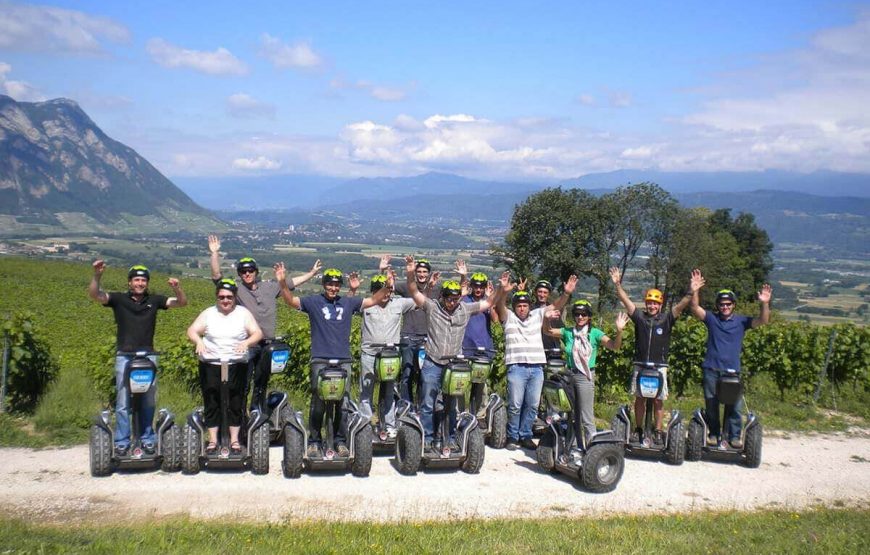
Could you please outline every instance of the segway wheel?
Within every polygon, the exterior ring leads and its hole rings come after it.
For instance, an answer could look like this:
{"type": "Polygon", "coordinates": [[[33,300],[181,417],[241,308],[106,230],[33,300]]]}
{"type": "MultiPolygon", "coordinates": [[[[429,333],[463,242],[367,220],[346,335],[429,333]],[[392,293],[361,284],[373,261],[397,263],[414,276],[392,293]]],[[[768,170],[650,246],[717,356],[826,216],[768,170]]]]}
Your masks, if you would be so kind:
{"type": "Polygon", "coordinates": [[[689,461],[696,461],[701,460],[703,448],[705,443],[704,432],[704,427],[699,423],[693,419],[688,425],[687,434],[685,459],[689,461]]]}
{"type": "Polygon", "coordinates": [[[272,445],[283,445],[284,431],[285,424],[291,420],[294,416],[294,413],[290,406],[285,406],[280,412],[278,416],[278,429],[272,432],[270,436],[272,445]]]}
{"type": "Polygon", "coordinates": [[[477,427],[469,433],[467,451],[465,459],[461,465],[461,470],[466,473],[471,474],[476,474],[480,472],[484,461],[485,453],[485,444],[484,431],[479,427],[477,427]]]}
{"type": "Polygon", "coordinates": [[[415,475],[420,465],[422,454],[422,437],[419,431],[411,426],[407,425],[403,425],[399,427],[396,440],[396,459],[399,472],[404,475],[415,475]]]}
{"type": "Polygon", "coordinates": [[[552,429],[547,429],[544,433],[540,440],[536,450],[536,457],[539,467],[546,472],[551,473],[555,471],[555,451],[554,451],[556,439],[552,429]]]}
{"type": "Polygon", "coordinates": [[[254,475],[264,475],[268,473],[269,467],[270,426],[267,421],[254,430],[249,441],[251,460],[251,470],[254,475]]]}
{"type": "Polygon", "coordinates": [[[99,426],[91,426],[89,442],[90,468],[91,475],[95,477],[107,476],[111,474],[113,469],[112,458],[112,454],[113,444],[111,436],[106,430],[99,426]]]}
{"type": "Polygon", "coordinates": [[[162,456],[161,469],[165,472],[175,472],[181,469],[183,444],[182,431],[179,427],[173,424],[163,432],[161,440],[162,442],[162,456]]]}
{"type": "Polygon", "coordinates": [[[373,434],[371,426],[366,425],[354,436],[354,458],[351,464],[351,472],[353,476],[362,477],[367,477],[370,472],[372,464],[372,450],[373,434]]]}
{"type": "Polygon", "coordinates": [[[744,464],[749,468],[757,468],[761,465],[762,451],[762,427],[759,422],[746,431],[744,452],[745,458],[744,464]]]}
{"type": "Polygon", "coordinates": [[[200,455],[202,447],[202,440],[201,435],[198,430],[189,425],[185,425],[182,431],[182,442],[183,444],[181,458],[181,468],[183,473],[192,475],[197,474],[200,470],[200,455]]]}
{"type": "Polygon", "coordinates": [[[620,418],[618,414],[613,417],[611,421],[611,429],[616,437],[618,439],[623,442],[627,442],[627,426],[623,419],[620,418]]]}
{"type": "Polygon", "coordinates": [[[584,488],[593,493],[604,493],[612,491],[616,488],[622,476],[624,469],[624,450],[622,444],[595,444],[590,447],[583,458],[582,466],[580,470],[580,477],[584,488]]]}
{"type": "Polygon", "coordinates": [[[489,442],[490,447],[497,449],[501,449],[506,445],[507,437],[506,429],[507,419],[506,407],[503,404],[500,408],[493,412],[489,442]]]}
{"type": "Polygon", "coordinates": [[[303,433],[291,425],[285,424],[283,433],[284,439],[282,466],[283,475],[287,478],[300,478],[303,468],[305,445],[303,433]]]}
{"type": "Polygon", "coordinates": [[[686,439],[684,433],[684,427],[682,421],[672,427],[667,437],[667,446],[664,452],[664,459],[668,464],[677,465],[681,465],[684,461],[686,450],[686,439]]]}

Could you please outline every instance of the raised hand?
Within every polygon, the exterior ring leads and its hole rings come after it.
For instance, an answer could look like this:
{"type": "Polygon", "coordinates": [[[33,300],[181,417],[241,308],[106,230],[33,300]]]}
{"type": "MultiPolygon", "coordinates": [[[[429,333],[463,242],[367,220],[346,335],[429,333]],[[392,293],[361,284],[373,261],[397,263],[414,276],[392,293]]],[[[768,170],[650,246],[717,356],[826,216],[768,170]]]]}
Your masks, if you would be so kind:
{"type": "Polygon", "coordinates": [[[415,258],[411,255],[405,256],[406,268],[406,272],[409,274],[413,274],[415,271],[415,258]]]}
{"type": "Polygon", "coordinates": [[[616,326],[617,330],[622,331],[628,323],[629,319],[628,315],[623,312],[619,312],[616,317],[616,326]]]}
{"type": "Polygon", "coordinates": [[[499,282],[501,287],[506,293],[512,291],[516,284],[511,282],[511,277],[510,272],[506,271],[501,274],[499,278],[499,282]]]}
{"type": "Polygon", "coordinates": [[[107,266],[103,260],[99,259],[94,261],[92,265],[95,275],[101,276],[107,266]]]}
{"type": "Polygon", "coordinates": [[[576,275],[572,274],[565,283],[564,287],[564,291],[572,295],[575,290],[578,281],[578,277],[576,275]]]}
{"type": "Polygon", "coordinates": [[[176,278],[169,278],[167,283],[173,290],[178,288],[180,283],[178,279],[176,278]]]}
{"type": "Polygon", "coordinates": [[[389,269],[386,275],[387,280],[385,285],[391,290],[395,289],[396,272],[391,269],[389,269]]]}
{"type": "Polygon", "coordinates": [[[440,278],[441,273],[440,271],[436,271],[431,274],[429,282],[429,286],[434,288],[440,278]]]}
{"type": "Polygon", "coordinates": [[[690,282],[690,292],[695,293],[705,286],[706,282],[699,269],[694,269],[692,272],[690,282]]]}
{"type": "Polygon", "coordinates": [[[221,244],[220,240],[217,235],[212,234],[208,236],[209,251],[212,253],[218,253],[220,250],[221,244]]]}
{"type": "Polygon", "coordinates": [[[618,285],[621,284],[621,273],[618,267],[611,267],[609,270],[610,277],[614,284],[618,285]]]}
{"type": "Polygon", "coordinates": [[[466,262],[461,259],[457,259],[455,263],[455,268],[457,272],[460,276],[466,276],[468,272],[466,262]]]}
{"type": "Polygon", "coordinates": [[[490,279],[487,283],[486,289],[485,290],[485,294],[487,298],[491,297],[494,293],[494,285],[493,283],[490,279]]]}
{"type": "Polygon", "coordinates": [[[379,272],[383,272],[390,267],[391,255],[389,254],[385,254],[380,257],[379,264],[379,272]]]}
{"type": "Polygon", "coordinates": [[[313,275],[318,273],[322,268],[322,263],[320,259],[317,259],[314,263],[311,269],[311,272],[313,275]]]}
{"type": "Polygon", "coordinates": [[[527,289],[527,284],[528,278],[524,278],[519,281],[518,285],[518,289],[522,291],[526,291],[527,289]]]}
{"type": "Polygon", "coordinates": [[[349,274],[349,278],[348,282],[350,290],[356,291],[359,287],[361,283],[361,279],[358,272],[354,271],[349,274]]]}
{"type": "Polygon", "coordinates": [[[550,310],[545,312],[545,317],[549,319],[561,319],[562,316],[560,311],[555,309],[550,310]]]}
{"type": "Polygon", "coordinates": [[[286,277],[286,270],[285,266],[283,262],[279,262],[274,264],[273,268],[275,275],[276,281],[280,283],[284,281],[286,277]]]}
{"type": "Polygon", "coordinates": [[[760,292],[758,292],[758,300],[762,303],[769,303],[771,299],[772,295],[772,287],[768,284],[764,284],[760,292]]]}

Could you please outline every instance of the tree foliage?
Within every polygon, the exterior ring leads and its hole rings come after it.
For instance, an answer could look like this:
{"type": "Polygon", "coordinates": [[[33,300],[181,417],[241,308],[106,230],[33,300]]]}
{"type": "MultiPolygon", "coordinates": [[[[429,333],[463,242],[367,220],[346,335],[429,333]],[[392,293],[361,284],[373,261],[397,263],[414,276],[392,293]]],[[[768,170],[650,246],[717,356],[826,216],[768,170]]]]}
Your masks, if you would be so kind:
{"type": "Polygon", "coordinates": [[[56,360],[52,357],[49,346],[36,330],[31,312],[17,312],[2,324],[4,338],[8,338],[8,367],[6,405],[12,412],[31,412],[35,409],[40,398],[57,374],[59,366],[56,360]]]}

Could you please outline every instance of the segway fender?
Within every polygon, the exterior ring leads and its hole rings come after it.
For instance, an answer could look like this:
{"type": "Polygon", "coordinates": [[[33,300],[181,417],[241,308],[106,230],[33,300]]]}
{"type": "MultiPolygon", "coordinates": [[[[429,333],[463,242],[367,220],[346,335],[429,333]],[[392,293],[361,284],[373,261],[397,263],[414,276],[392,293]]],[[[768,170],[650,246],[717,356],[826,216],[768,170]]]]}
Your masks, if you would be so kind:
{"type": "Polygon", "coordinates": [[[206,428],[201,408],[197,408],[188,416],[187,423],[192,427],[198,430],[199,434],[204,434],[206,432],[206,428]]]}
{"type": "Polygon", "coordinates": [[[265,405],[267,416],[273,420],[277,427],[280,423],[274,415],[280,415],[280,412],[288,402],[288,397],[286,393],[278,391],[271,391],[268,396],[265,405]]]}
{"type": "Polygon", "coordinates": [[[747,422],[745,428],[747,431],[752,428],[759,424],[759,420],[754,413],[750,412],[747,416],[747,422]]]}
{"type": "Polygon", "coordinates": [[[615,444],[624,445],[624,441],[616,436],[611,430],[603,430],[595,433],[585,446],[587,451],[591,446],[599,444],[615,444]]]}
{"type": "Polygon", "coordinates": [[[109,434],[113,434],[113,431],[110,425],[110,410],[102,410],[98,415],[94,417],[93,424],[103,429],[109,433],[109,434]]]}
{"type": "Polygon", "coordinates": [[[485,410],[487,426],[487,432],[490,432],[495,412],[505,404],[498,394],[494,393],[491,393],[485,410]]]}
{"type": "Polygon", "coordinates": [[[261,412],[256,408],[250,412],[250,421],[248,427],[248,438],[251,438],[254,430],[265,424],[269,422],[269,418],[267,414],[261,412]]]}
{"type": "Polygon", "coordinates": [[[174,423],[175,418],[174,414],[167,409],[163,408],[159,410],[156,425],[157,430],[157,434],[162,434],[167,428],[171,427],[174,423]]]}
{"type": "Polygon", "coordinates": [[[670,421],[667,428],[669,432],[674,427],[678,424],[682,423],[683,420],[680,411],[676,410],[672,410],[670,416],[670,421]]]}
{"type": "Polygon", "coordinates": [[[396,417],[397,421],[402,419],[406,415],[411,413],[412,406],[410,402],[406,400],[402,399],[397,402],[396,409],[396,417]]]}
{"type": "Polygon", "coordinates": [[[468,441],[471,431],[478,427],[479,425],[477,418],[466,411],[458,415],[457,424],[457,432],[460,438],[459,443],[461,445],[463,452],[467,452],[468,441]]]}

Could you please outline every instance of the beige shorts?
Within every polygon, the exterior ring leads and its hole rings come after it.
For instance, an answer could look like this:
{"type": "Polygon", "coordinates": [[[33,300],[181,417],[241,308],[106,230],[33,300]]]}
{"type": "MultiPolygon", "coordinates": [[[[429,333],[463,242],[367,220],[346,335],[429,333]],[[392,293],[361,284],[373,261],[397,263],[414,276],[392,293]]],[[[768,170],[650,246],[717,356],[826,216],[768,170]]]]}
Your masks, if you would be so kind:
{"type": "MultiPolygon", "coordinates": [[[[637,378],[639,370],[643,367],[640,366],[634,366],[634,367],[630,381],[630,394],[636,397],[639,397],[637,390],[637,378]]],[[[668,386],[667,373],[668,369],[665,367],[659,369],[663,376],[663,386],[660,395],[656,398],[663,401],[668,398],[668,386]]]]}

